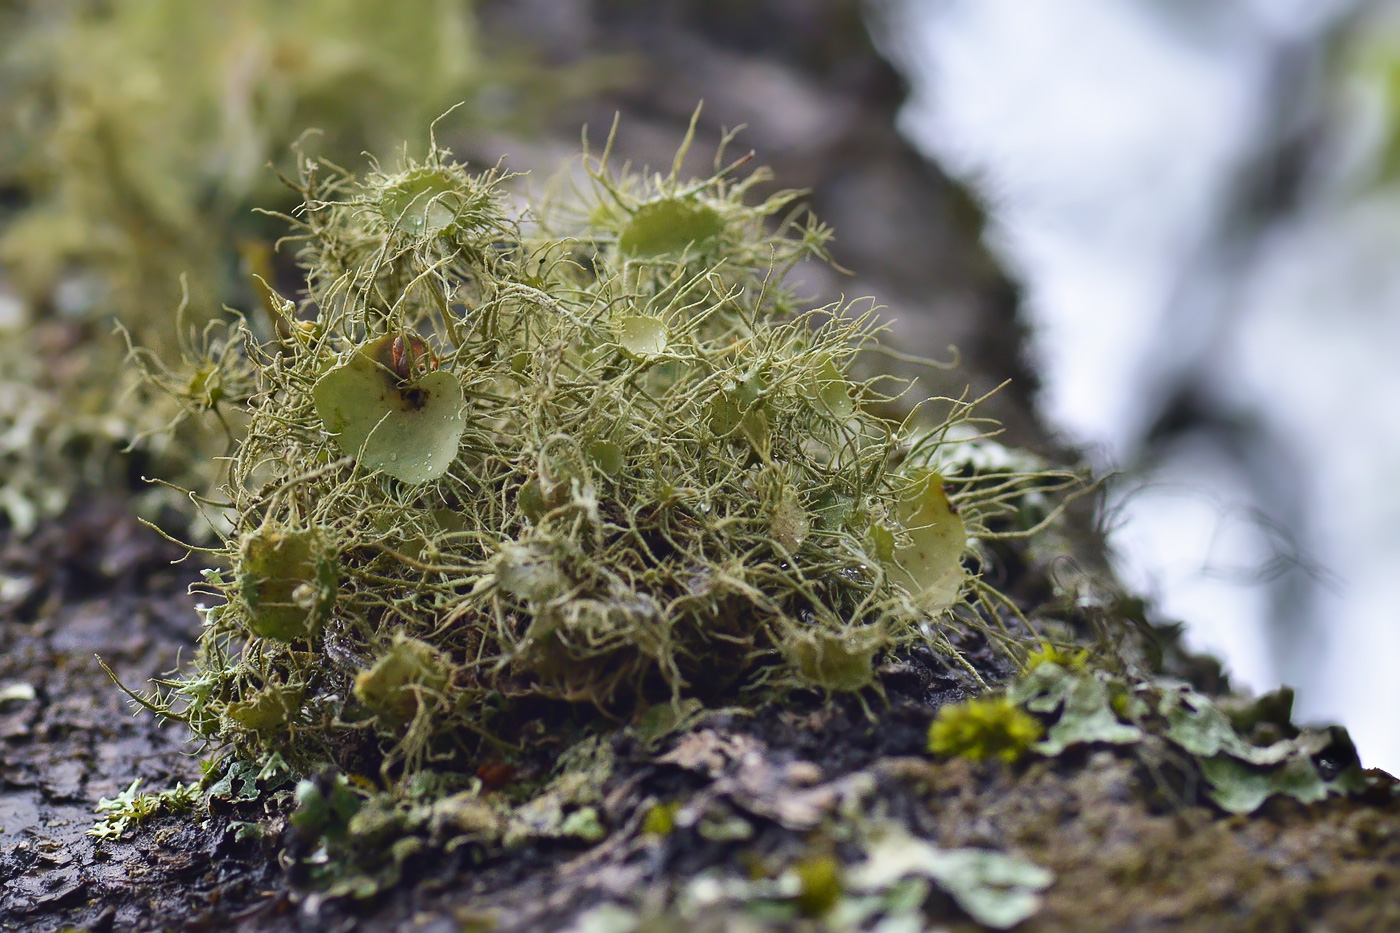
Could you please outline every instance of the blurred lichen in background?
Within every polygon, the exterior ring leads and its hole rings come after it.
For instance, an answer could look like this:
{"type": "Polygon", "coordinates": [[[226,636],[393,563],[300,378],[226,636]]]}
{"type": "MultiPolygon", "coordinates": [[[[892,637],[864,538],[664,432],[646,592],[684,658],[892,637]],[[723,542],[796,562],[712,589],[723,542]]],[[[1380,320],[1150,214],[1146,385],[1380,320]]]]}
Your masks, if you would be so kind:
{"type": "Polygon", "coordinates": [[[20,189],[26,203],[0,240],[7,275],[28,301],[73,316],[117,314],[130,323],[149,318],[165,340],[182,273],[189,274],[193,308],[227,302],[245,305],[252,292],[237,257],[275,229],[251,209],[288,202],[268,164],[291,168],[289,144],[313,127],[312,151],[346,160],[367,149],[380,152],[418,134],[428,121],[459,101],[469,101],[459,120],[484,116],[475,103],[514,80],[510,67],[481,54],[469,4],[454,0],[412,0],[391,4],[350,0],[248,0],[210,5],[163,0],[116,4],[76,2],[32,3],[13,14],[3,50],[7,81],[5,182],[20,189]]]}
{"type": "MultiPolygon", "coordinates": [[[[469,1],[409,0],[388,4],[364,0],[244,0],[215,4],[154,0],[113,4],[72,0],[8,3],[0,13],[0,290],[6,349],[0,360],[0,432],[7,464],[0,511],[18,531],[60,510],[80,482],[117,482],[116,441],[157,427],[172,413],[142,396],[131,402],[120,370],[121,343],[110,335],[114,319],[173,362],[176,307],[196,329],[227,306],[254,315],[254,329],[272,326],[255,275],[275,286],[279,273],[294,276],[290,262],[274,263],[273,243],[282,228],[253,209],[289,207],[296,201],[270,167],[296,174],[290,145],[305,135],[304,150],[335,161],[354,160],[365,150],[388,152],[455,104],[454,127],[522,127],[556,100],[561,84],[525,56],[500,47],[484,52],[469,1]],[[49,349],[64,357],[61,376],[54,378],[49,349]],[[76,448],[93,449],[85,462],[72,462],[76,448]]],[[[587,90],[589,81],[574,74],[573,91],[587,90]]]]}
{"type": "MultiPolygon", "coordinates": [[[[1357,26],[1342,33],[1334,76],[1333,91],[1341,110],[1352,118],[1352,129],[1358,138],[1352,141],[1352,156],[1359,164],[1359,179],[1376,185],[1393,186],[1400,178],[1400,7],[1375,5],[1357,26]]],[[[1374,193],[1374,188],[1368,188],[1363,192],[1374,193]]]]}

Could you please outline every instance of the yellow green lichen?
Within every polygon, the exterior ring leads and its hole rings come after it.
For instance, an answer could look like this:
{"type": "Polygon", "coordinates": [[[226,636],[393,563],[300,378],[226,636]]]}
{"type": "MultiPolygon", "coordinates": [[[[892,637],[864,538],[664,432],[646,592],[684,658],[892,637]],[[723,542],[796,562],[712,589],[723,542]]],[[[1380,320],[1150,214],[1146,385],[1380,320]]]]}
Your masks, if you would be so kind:
{"type": "Polygon", "coordinates": [[[1004,695],[971,699],[943,707],[930,726],[928,734],[928,750],[933,754],[964,757],[976,760],[996,758],[1009,764],[1019,761],[1044,734],[1042,723],[1004,695]]]}
{"type": "Polygon", "coordinates": [[[830,912],[840,900],[843,894],[841,862],[831,853],[815,853],[800,860],[791,867],[801,885],[794,901],[799,913],[806,917],[821,917],[830,912]]]}
{"type": "Polygon", "coordinates": [[[648,809],[641,826],[641,832],[646,835],[663,838],[668,836],[675,830],[675,817],[680,805],[672,801],[671,803],[657,803],[648,809]]]}

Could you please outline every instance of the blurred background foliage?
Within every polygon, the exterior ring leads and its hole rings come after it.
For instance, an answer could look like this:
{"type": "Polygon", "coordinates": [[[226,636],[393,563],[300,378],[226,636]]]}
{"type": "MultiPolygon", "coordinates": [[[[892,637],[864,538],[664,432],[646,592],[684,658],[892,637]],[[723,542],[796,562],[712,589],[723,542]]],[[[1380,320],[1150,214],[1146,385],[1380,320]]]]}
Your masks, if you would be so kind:
{"type": "Polygon", "coordinates": [[[1368,166],[1359,174],[1368,185],[1393,186],[1400,182],[1400,4],[1367,3],[1352,29],[1344,31],[1337,41],[1338,51],[1333,71],[1334,109],[1349,109],[1363,137],[1357,153],[1368,166]]]}

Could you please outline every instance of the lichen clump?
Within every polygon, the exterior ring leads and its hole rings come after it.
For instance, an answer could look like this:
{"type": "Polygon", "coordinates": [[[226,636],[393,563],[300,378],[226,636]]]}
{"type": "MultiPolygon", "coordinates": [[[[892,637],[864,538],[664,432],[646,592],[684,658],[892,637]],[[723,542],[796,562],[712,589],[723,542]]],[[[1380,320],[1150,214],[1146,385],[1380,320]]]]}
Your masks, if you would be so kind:
{"type": "Polygon", "coordinates": [[[972,628],[1012,649],[1008,610],[976,576],[975,544],[1039,476],[955,469],[946,455],[951,431],[974,434],[965,400],[938,400],[941,424],[918,432],[873,413],[904,387],[852,379],[850,363],[878,334],[873,317],[843,304],[805,309],[787,281],[797,263],[822,258],[830,232],[795,207],[796,192],[754,197],[767,175],[717,163],[713,176],[690,182],[679,174],[613,174],[606,158],[587,158],[583,190],[520,210],[499,171],[471,174],[434,144],[426,160],[361,178],[305,159],[298,184],[305,203],[294,215],[309,287],[300,303],[283,302],[279,340],[245,347],[258,380],[226,489],[232,519],[197,661],[162,702],[205,736],[253,760],[278,760],[302,771],[327,763],[388,776],[470,763],[481,741],[510,742],[543,702],[582,703],[614,716],[684,696],[728,702],[797,686],[850,692],[873,686],[879,656],[917,641],[958,659],[957,641],[972,628]]]}
{"type": "Polygon", "coordinates": [[[971,698],[959,704],[944,706],[929,727],[928,748],[931,753],[942,755],[956,755],[978,760],[995,757],[1009,764],[1018,761],[1042,736],[1044,731],[1039,721],[1005,696],[971,698]]]}

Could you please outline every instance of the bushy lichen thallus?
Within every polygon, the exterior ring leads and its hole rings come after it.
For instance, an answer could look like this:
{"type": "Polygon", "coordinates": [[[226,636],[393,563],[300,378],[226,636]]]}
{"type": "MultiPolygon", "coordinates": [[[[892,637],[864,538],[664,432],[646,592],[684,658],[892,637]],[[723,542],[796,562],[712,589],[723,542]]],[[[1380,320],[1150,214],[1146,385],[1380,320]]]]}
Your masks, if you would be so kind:
{"type": "Polygon", "coordinates": [[[1025,534],[1055,509],[1026,520],[1028,499],[1076,482],[1069,474],[976,465],[987,432],[968,399],[926,399],[901,423],[882,416],[910,387],[851,374],[857,354],[880,352],[874,315],[844,302],[808,309],[788,283],[796,265],[824,258],[831,233],[797,205],[798,191],[760,195],[769,177],[719,153],[713,175],[693,182],[680,174],[690,134],[667,174],[642,175],[610,168],[611,140],[599,156],[585,155],[583,181],[517,210],[505,192],[522,190],[497,168],[473,175],[438,147],[394,172],[376,166],[363,178],[306,159],[296,184],[305,203],[291,216],[308,286],[299,303],[278,298],[277,338],[241,344],[256,381],[224,492],[229,531],[204,589],[212,599],[195,664],[146,701],[247,760],[280,760],[303,772],[329,763],[396,781],[421,770],[470,767],[486,741],[498,751],[519,734],[522,701],[581,703],[613,715],[686,696],[735,703],[795,687],[854,692],[875,686],[878,657],[920,643],[957,662],[969,632],[1014,658],[1036,643],[1013,605],[978,577],[980,549],[997,536],[1025,534]]]}

